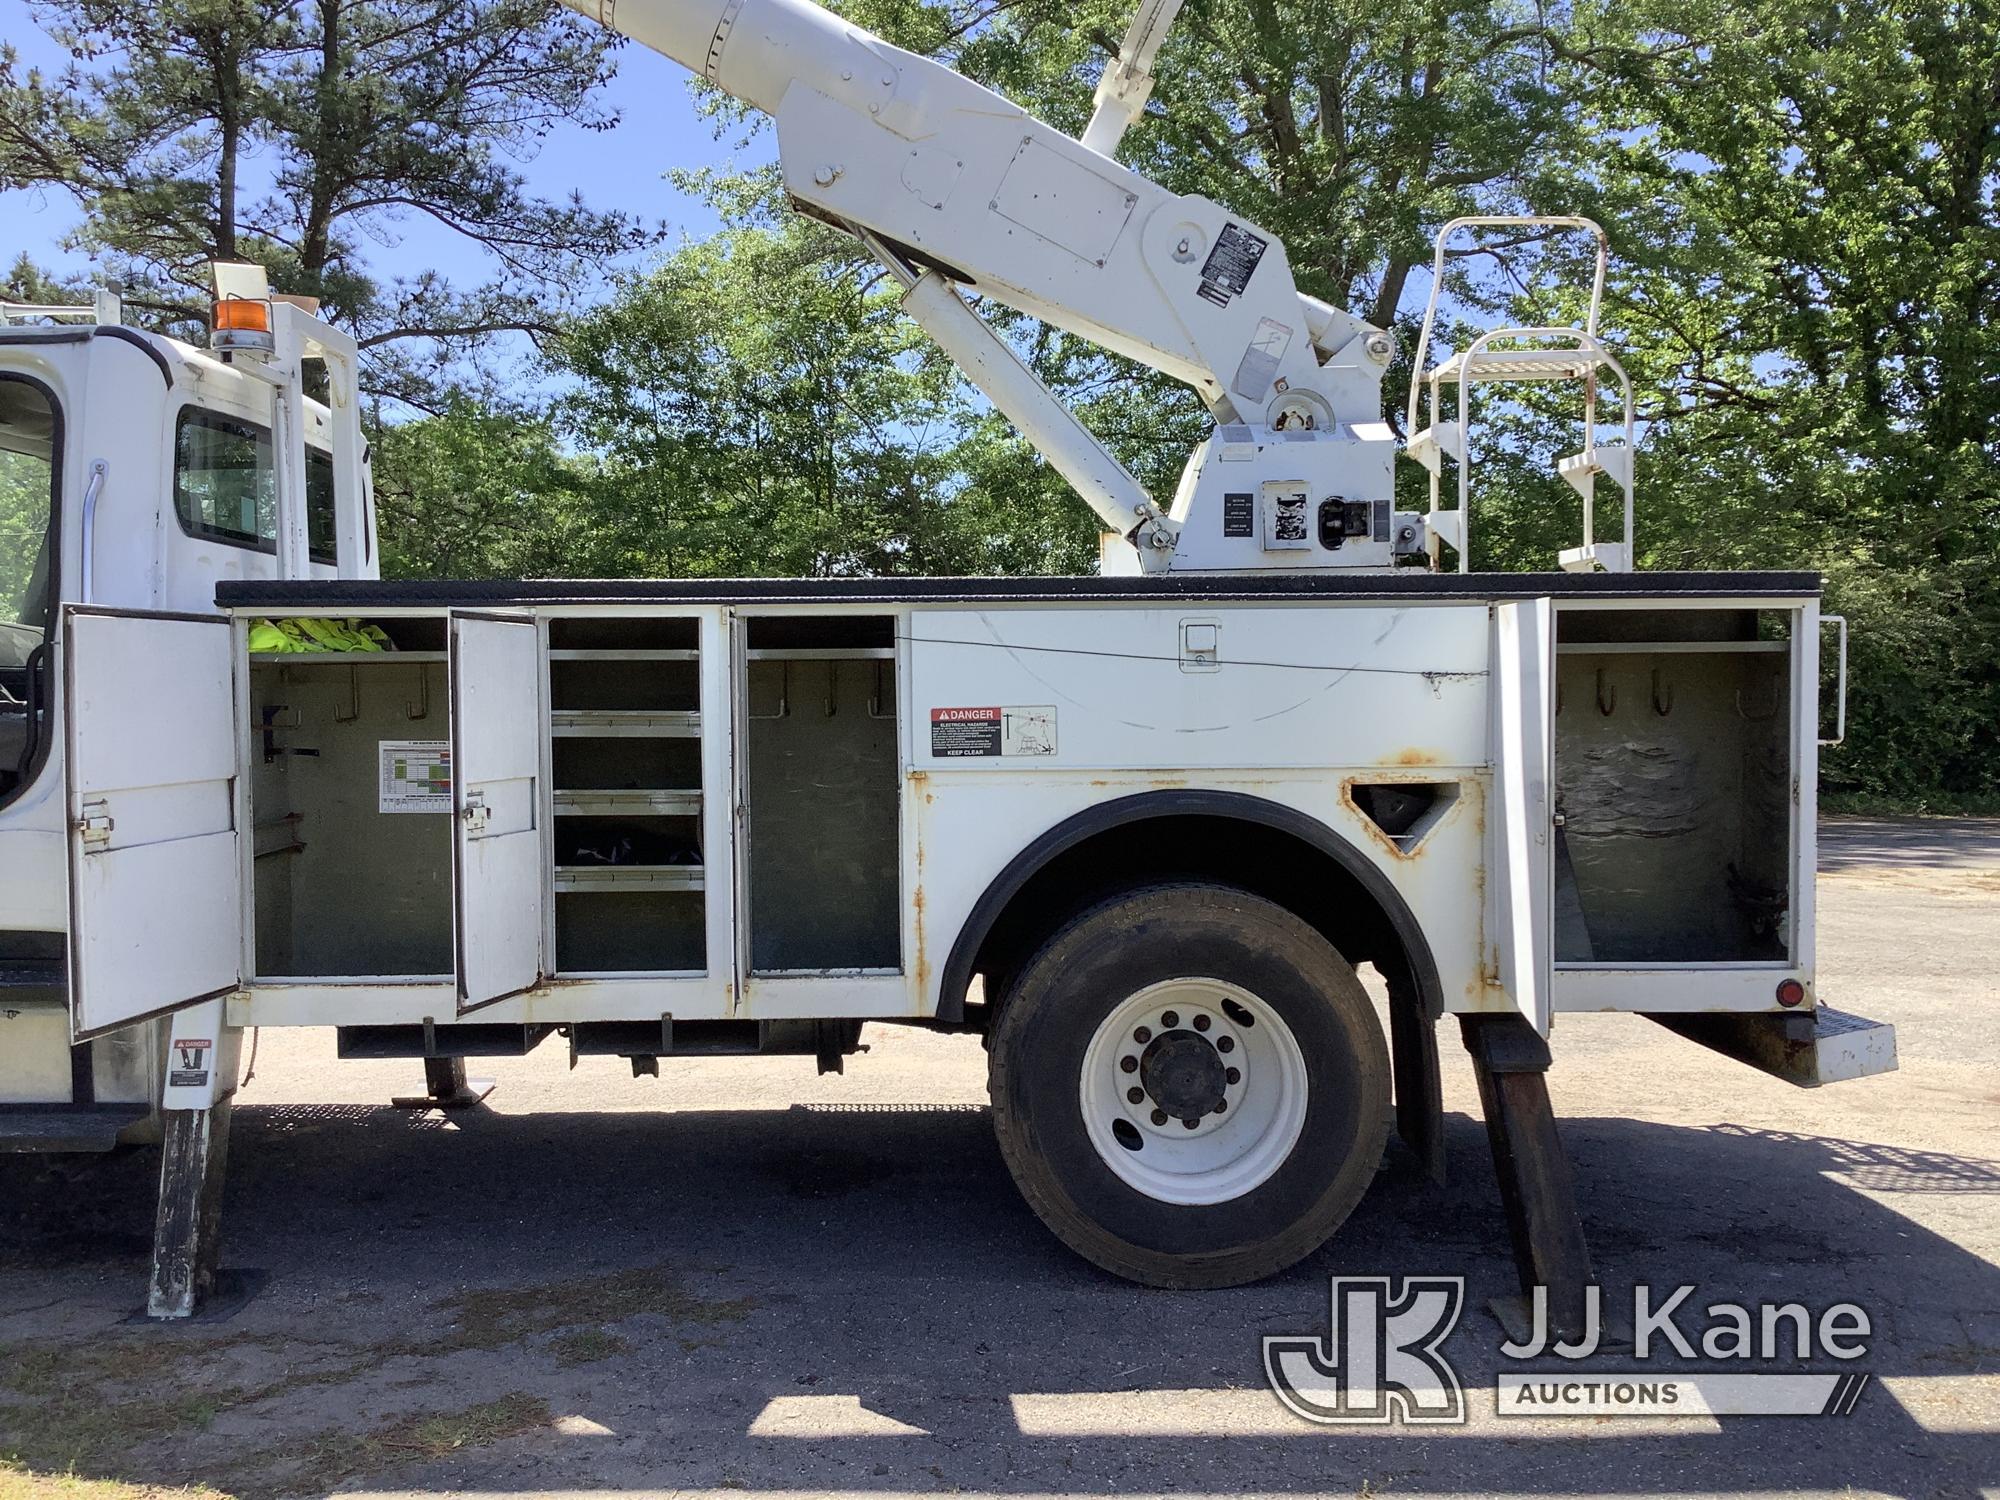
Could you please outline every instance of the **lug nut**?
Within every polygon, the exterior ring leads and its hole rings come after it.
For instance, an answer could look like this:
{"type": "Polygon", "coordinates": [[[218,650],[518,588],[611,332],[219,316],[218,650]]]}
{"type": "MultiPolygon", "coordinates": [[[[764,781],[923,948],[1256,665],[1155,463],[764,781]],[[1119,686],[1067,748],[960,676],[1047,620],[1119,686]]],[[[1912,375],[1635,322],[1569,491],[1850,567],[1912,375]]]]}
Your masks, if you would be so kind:
{"type": "Polygon", "coordinates": [[[1219,1114],[1227,1111],[1228,1107],[1228,1103],[1226,1099],[1221,1099],[1215,1104],[1213,1112],[1219,1114]]]}
{"type": "Polygon", "coordinates": [[[1140,1104],[1145,1098],[1144,1090],[1136,1086],[1128,1090],[1127,1097],[1129,1102],[1135,1105],[1140,1104]]]}
{"type": "Polygon", "coordinates": [[[1207,1032],[1210,1028],[1212,1022],[1206,1014],[1197,1014],[1193,1019],[1193,1027],[1199,1032],[1207,1032]]]}
{"type": "Polygon", "coordinates": [[[1151,1114],[1151,1122],[1156,1126],[1164,1126],[1167,1122],[1169,1117],[1163,1109],[1155,1108],[1151,1114]]]}
{"type": "Polygon", "coordinates": [[[1225,1070],[1225,1079],[1227,1084],[1232,1085],[1238,1084],[1241,1079],[1240,1070],[1231,1066],[1225,1070]]]}
{"type": "Polygon", "coordinates": [[[1130,1055],[1121,1057],[1119,1066],[1123,1072],[1130,1073],[1135,1072],[1139,1065],[1138,1059],[1130,1055]]]}
{"type": "Polygon", "coordinates": [[[1191,1130],[1198,1128],[1200,1123],[1199,1117],[1186,1117],[1182,1122],[1185,1128],[1191,1130]]]}
{"type": "Polygon", "coordinates": [[[1144,1044],[1150,1041],[1152,1034],[1150,1028],[1143,1026],[1135,1028],[1133,1035],[1135,1043],[1144,1044]]]}
{"type": "Polygon", "coordinates": [[[1218,1052],[1226,1054],[1234,1050],[1235,1043],[1232,1037],[1224,1036],[1217,1040],[1214,1044],[1218,1052]]]}
{"type": "Polygon", "coordinates": [[[1170,1029],[1178,1026],[1179,1020],[1177,1012],[1169,1010],[1161,1015],[1161,1024],[1170,1029]]]}

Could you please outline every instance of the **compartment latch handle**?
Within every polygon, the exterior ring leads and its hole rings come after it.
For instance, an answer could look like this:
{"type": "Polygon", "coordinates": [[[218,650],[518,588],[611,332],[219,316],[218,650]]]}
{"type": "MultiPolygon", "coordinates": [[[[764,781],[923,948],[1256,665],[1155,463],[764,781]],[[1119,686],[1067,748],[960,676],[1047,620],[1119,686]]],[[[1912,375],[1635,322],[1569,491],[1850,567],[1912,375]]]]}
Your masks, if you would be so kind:
{"type": "Polygon", "coordinates": [[[490,809],[484,804],[481,794],[469,791],[460,815],[466,826],[467,838],[484,838],[490,819],[490,809]]]}

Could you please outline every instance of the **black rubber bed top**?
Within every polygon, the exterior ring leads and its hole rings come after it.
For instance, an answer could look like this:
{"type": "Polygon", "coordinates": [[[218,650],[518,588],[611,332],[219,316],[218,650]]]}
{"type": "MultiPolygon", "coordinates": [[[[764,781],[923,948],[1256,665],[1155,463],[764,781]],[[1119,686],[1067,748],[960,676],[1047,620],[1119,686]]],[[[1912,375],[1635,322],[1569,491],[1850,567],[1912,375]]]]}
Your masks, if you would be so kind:
{"type": "Polygon", "coordinates": [[[629,580],[234,581],[217,584],[216,602],[222,608],[314,609],[352,613],[384,608],[594,604],[610,605],[713,604],[862,604],[1019,602],[1408,600],[1533,598],[1662,600],[1815,596],[1821,588],[1818,573],[1798,571],[1460,574],[1411,569],[1386,574],[1178,574],[1107,578],[1092,576],[1035,577],[629,580]]]}

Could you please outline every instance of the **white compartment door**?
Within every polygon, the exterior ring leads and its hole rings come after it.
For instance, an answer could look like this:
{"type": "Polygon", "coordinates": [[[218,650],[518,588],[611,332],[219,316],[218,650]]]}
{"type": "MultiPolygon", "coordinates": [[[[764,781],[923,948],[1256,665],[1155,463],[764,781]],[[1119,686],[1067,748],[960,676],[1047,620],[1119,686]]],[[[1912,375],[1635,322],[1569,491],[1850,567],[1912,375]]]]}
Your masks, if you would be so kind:
{"type": "Polygon", "coordinates": [[[540,755],[544,733],[539,642],[536,624],[526,617],[454,612],[450,622],[451,743],[454,823],[453,876],[458,1008],[461,1013],[534,987],[546,974],[543,947],[546,871],[540,827],[540,755]]]}
{"type": "Polygon", "coordinates": [[[1494,974],[1522,1014],[1545,1036],[1549,1030],[1552,984],[1554,617],[1550,599],[1496,605],[1493,624],[1491,757],[1494,809],[1488,821],[1487,930],[1494,974]]]}
{"type": "Polygon", "coordinates": [[[73,1031],[77,1040],[234,990],[240,982],[242,903],[235,806],[238,747],[231,625],[224,618],[100,609],[71,605],[63,608],[64,718],[70,895],[69,980],[73,1031]]]}

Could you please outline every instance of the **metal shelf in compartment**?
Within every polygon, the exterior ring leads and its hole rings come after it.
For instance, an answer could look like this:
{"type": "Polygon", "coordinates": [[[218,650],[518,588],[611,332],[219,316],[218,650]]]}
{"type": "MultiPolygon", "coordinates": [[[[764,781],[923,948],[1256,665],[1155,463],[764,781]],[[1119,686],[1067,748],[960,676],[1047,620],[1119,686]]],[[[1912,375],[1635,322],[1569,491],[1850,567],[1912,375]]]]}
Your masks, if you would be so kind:
{"type": "Polygon", "coordinates": [[[555,868],[554,890],[558,893],[630,892],[637,893],[677,892],[700,892],[705,890],[705,867],[700,865],[560,865],[555,868]]]}
{"type": "Polygon", "coordinates": [[[1557,642],[1558,655],[1657,655],[1782,654],[1792,649],[1790,640],[1688,640],[1657,642],[1627,641],[1557,642]]]}
{"type": "Polygon", "coordinates": [[[703,793],[692,789],[557,789],[554,793],[554,812],[559,815],[624,818],[639,817],[683,817],[699,815],[703,793]]]}
{"type": "Polygon", "coordinates": [[[700,714],[695,710],[644,710],[554,709],[550,715],[551,734],[556,737],[621,738],[694,738],[700,735],[700,714]]]}
{"type": "Polygon", "coordinates": [[[551,648],[548,653],[549,660],[557,662],[579,661],[690,662],[698,660],[698,651],[691,648],[670,649],[666,648],[551,648]]]}
{"type": "Polygon", "coordinates": [[[344,665],[419,664],[443,663],[448,659],[445,651],[407,650],[386,650],[382,651],[360,651],[250,652],[249,659],[253,665],[298,666],[344,665]]]}

